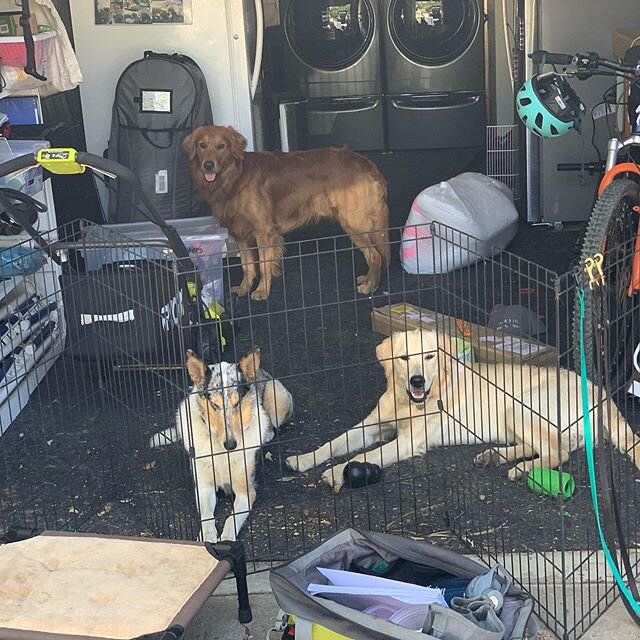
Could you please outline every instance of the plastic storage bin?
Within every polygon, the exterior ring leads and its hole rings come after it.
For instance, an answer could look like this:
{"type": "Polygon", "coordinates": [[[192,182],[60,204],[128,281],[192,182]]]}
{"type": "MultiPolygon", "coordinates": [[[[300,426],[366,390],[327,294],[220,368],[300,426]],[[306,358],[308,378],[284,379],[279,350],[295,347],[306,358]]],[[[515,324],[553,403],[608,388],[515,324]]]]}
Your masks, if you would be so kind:
{"type": "MultiPolygon", "coordinates": [[[[26,50],[23,36],[12,36],[0,38],[0,56],[4,67],[16,67],[23,68],[26,64],[26,50]]],[[[46,76],[51,47],[53,40],[57,35],[55,31],[51,31],[33,35],[35,55],[35,60],[36,68],[42,75],[46,76]]]]}
{"type": "MultiPolygon", "coordinates": [[[[28,170],[16,173],[6,176],[0,177],[0,187],[9,187],[23,192],[33,197],[43,189],[43,168],[39,166],[28,170]]],[[[0,163],[4,162],[23,155],[36,153],[39,149],[46,148],[50,146],[48,141],[40,140],[17,140],[0,138],[0,163]]]]}
{"type": "MultiPolygon", "coordinates": [[[[128,248],[124,239],[120,247],[116,238],[112,247],[86,248],[82,249],[86,267],[90,271],[98,270],[105,264],[130,260],[138,260],[142,258],[160,259],[167,250],[167,239],[159,228],[151,222],[130,223],[87,227],[84,233],[84,241],[89,242],[105,242],[105,228],[138,244],[128,248]]],[[[227,230],[220,227],[212,217],[201,217],[168,221],[178,232],[191,256],[205,289],[212,289],[218,301],[223,302],[223,281],[222,254],[228,235],[227,230]]]]}

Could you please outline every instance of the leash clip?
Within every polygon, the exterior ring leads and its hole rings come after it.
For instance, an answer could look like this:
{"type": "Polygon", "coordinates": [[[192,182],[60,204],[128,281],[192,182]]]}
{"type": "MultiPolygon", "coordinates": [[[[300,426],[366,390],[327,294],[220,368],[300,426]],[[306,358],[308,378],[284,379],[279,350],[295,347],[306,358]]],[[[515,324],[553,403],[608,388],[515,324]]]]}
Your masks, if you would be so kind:
{"type": "Polygon", "coordinates": [[[582,271],[579,266],[578,267],[577,265],[572,268],[571,273],[572,274],[576,284],[579,289],[581,285],[581,275],[582,271]]]}
{"type": "Polygon", "coordinates": [[[590,289],[594,289],[595,286],[602,286],[606,283],[602,269],[603,257],[602,253],[597,253],[591,258],[587,258],[585,261],[584,269],[589,279],[589,285],[590,289]]]}

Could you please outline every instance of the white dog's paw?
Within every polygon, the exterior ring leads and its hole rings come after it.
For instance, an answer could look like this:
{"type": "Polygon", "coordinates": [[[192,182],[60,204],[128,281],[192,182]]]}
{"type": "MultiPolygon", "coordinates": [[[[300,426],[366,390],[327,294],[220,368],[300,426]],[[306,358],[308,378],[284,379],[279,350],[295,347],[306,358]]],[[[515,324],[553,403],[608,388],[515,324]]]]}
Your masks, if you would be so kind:
{"type": "Polygon", "coordinates": [[[290,456],[285,459],[285,465],[288,470],[295,471],[299,471],[298,460],[298,456],[290,456]]]}
{"type": "Polygon", "coordinates": [[[498,466],[502,464],[502,463],[506,461],[495,448],[490,448],[475,456],[473,461],[475,466],[485,468],[483,467],[498,466]]]}
{"type": "Polygon", "coordinates": [[[508,478],[513,481],[520,480],[528,471],[520,464],[509,470],[508,474],[508,478]]]}
{"type": "Polygon", "coordinates": [[[220,537],[220,541],[229,541],[234,542],[237,538],[235,527],[235,523],[233,518],[228,518],[230,519],[226,522],[220,537]],[[229,520],[231,521],[229,524],[229,520]]]}
{"type": "Polygon", "coordinates": [[[287,457],[284,464],[292,471],[299,472],[304,472],[314,467],[315,466],[315,462],[313,453],[309,453],[300,455],[287,457]]]}
{"type": "Polygon", "coordinates": [[[329,468],[323,473],[321,478],[322,482],[331,487],[334,493],[339,493],[344,483],[344,469],[347,463],[343,463],[329,468]]]}
{"type": "Polygon", "coordinates": [[[159,432],[149,439],[148,443],[148,447],[152,449],[157,448],[161,448],[167,444],[165,440],[164,440],[159,432]]]}
{"type": "Polygon", "coordinates": [[[201,541],[205,542],[209,542],[213,544],[217,543],[219,540],[216,527],[214,522],[202,522],[202,528],[201,533],[199,537],[201,541]]]}

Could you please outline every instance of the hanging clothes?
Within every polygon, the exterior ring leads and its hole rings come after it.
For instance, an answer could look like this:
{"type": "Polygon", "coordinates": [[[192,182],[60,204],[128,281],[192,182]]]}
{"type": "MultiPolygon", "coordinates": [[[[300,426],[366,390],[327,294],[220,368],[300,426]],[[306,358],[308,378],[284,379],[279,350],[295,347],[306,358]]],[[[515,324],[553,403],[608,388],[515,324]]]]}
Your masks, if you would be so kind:
{"type": "Polygon", "coordinates": [[[40,15],[44,16],[42,24],[48,24],[56,31],[57,37],[53,39],[49,55],[49,61],[47,73],[48,82],[41,90],[41,95],[48,95],[73,89],[79,85],[83,79],[82,72],[64,24],[52,0],[30,0],[32,12],[38,20],[40,15]]]}
{"type": "MultiPolygon", "coordinates": [[[[23,63],[22,55],[18,56],[19,62],[13,57],[9,60],[5,60],[2,73],[8,92],[37,89],[40,95],[44,96],[73,89],[82,82],[82,73],[64,24],[52,0],[30,0],[29,5],[33,19],[31,25],[46,25],[51,35],[46,38],[46,43],[36,42],[36,48],[46,46],[46,52],[42,55],[37,55],[29,75],[24,68],[27,64],[26,55],[23,63]],[[47,78],[38,80],[38,76],[47,78]],[[46,65],[42,62],[46,57],[46,65]]],[[[0,11],[14,11],[20,9],[21,0],[0,0],[0,11]]],[[[2,57],[3,38],[0,38],[0,57],[2,57]]],[[[5,45],[11,46],[9,40],[5,39],[5,45]]],[[[33,36],[38,38],[39,34],[34,30],[33,36]]]]}

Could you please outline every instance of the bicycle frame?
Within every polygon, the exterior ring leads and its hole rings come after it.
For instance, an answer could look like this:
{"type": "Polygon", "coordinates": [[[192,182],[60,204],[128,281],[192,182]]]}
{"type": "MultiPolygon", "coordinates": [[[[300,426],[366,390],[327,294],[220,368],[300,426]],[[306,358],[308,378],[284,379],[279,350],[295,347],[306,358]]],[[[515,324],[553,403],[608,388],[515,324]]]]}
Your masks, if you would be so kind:
{"type": "MultiPolygon", "coordinates": [[[[635,133],[623,141],[616,138],[611,138],[608,143],[608,148],[605,169],[605,173],[598,187],[598,197],[613,182],[618,175],[626,173],[631,173],[640,176],[640,168],[634,163],[628,162],[622,163],[618,163],[618,155],[621,150],[631,147],[636,146],[640,148],[640,134],[635,133]]],[[[635,238],[634,252],[631,277],[627,294],[630,298],[635,293],[640,291],[640,223],[635,238]]],[[[634,207],[634,211],[640,215],[640,207],[634,207]]],[[[606,247],[602,247],[603,253],[606,247]]]]}
{"type": "Polygon", "coordinates": [[[634,163],[618,163],[617,160],[619,152],[624,149],[634,146],[640,147],[640,134],[634,134],[622,142],[616,138],[611,138],[608,143],[608,149],[605,167],[605,173],[599,185],[598,196],[611,184],[617,175],[624,173],[632,173],[640,175],[640,168],[634,163]]]}

